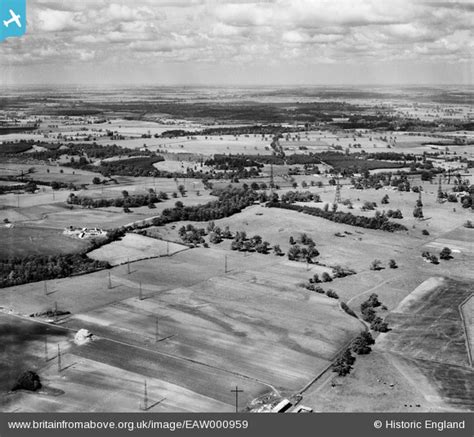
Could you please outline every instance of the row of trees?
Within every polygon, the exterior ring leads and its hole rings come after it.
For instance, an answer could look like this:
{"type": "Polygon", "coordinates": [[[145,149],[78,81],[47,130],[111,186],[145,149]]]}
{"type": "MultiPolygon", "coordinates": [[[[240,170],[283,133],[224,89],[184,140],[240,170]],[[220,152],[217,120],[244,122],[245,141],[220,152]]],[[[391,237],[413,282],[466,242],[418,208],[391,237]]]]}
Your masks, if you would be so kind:
{"type": "Polygon", "coordinates": [[[238,188],[234,187],[228,187],[224,189],[214,191],[213,194],[218,196],[218,200],[212,201],[202,205],[188,206],[178,205],[173,208],[168,208],[163,211],[160,217],[155,218],[152,222],[153,226],[158,226],[173,222],[182,221],[206,221],[215,220],[230,216],[239,212],[256,202],[261,198],[261,194],[247,187],[238,188]]]}
{"type": "Polygon", "coordinates": [[[162,201],[168,199],[167,193],[163,192],[155,193],[152,188],[148,194],[140,195],[129,195],[126,191],[122,193],[122,197],[112,198],[114,199],[100,198],[93,198],[85,196],[78,196],[73,193],[70,194],[66,202],[71,205],[79,205],[85,208],[99,208],[112,207],[128,208],[146,206],[154,208],[154,204],[162,201]]]}
{"type": "Polygon", "coordinates": [[[13,192],[22,191],[24,190],[24,185],[22,184],[20,185],[0,185],[0,195],[1,195],[13,192]]]}
{"type": "Polygon", "coordinates": [[[40,147],[46,147],[50,150],[34,152],[28,155],[34,159],[43,160],[57,160],[63,155],[74,155],[71,159],[71,167],[80,168],[90,163],[90,160],[111,158],[119,156],[151,156],[155,152],[126,148],[115,145],[100,145],[95,142],[90,144],[82,143],[58,143],[54,149],[46,145],[50,143],[40,143],[40,147]]]}
{"type": "Polygon", "coordinates": [[[285,202],[272,201],[267,204],[268,207],[274,207],[292,210],[323,218],[337,223],[341,223],[354,226],[371,229],[378,229],[389,232],[408,230],[405,226],[390,221],[386,215],[377,211],[374,217],[357,216],[349,212],[331,211],[315,207],[303,206],[285,203],[285,202]]]}
{"type": "Polygon", "coordinates": [[[380,307],[381,303],[378,299],[378,294],[372,293],[366,301],[362,302],[360,308],[363,320],[371,324],[370,326],[372,330],[380,332],[388,332],[388,323],[383,321],[383,319],[377,315],[374,308],[380,307]]]}
{"type": "Polygon", "coordinates": [[[305,284],[304,283],[304,287],[309,290],[312,291],[322,294],[326,294],[329,297],[335,299],[339,299],[338,295],[333,289],[329,289],[325,290],[320,286],[314,284],[314,283],[309,282],[305,284]]]}

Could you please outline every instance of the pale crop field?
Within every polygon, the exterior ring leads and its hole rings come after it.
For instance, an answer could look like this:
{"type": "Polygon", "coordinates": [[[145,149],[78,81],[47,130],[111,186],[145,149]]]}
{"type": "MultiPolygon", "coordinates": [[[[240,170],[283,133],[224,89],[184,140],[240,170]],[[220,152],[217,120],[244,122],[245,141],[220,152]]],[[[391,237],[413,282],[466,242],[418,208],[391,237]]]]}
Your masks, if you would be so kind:
{"type": "Polygon", "coordinates": [[[105,261],[114,266],[143,259],[175,254],[180,251],[188,249],[186,246],[168,242],[132,233],[128,233],[122,239],[101,247],[93,251],[88,253],[89,257],[96,260],[105,261]]]}

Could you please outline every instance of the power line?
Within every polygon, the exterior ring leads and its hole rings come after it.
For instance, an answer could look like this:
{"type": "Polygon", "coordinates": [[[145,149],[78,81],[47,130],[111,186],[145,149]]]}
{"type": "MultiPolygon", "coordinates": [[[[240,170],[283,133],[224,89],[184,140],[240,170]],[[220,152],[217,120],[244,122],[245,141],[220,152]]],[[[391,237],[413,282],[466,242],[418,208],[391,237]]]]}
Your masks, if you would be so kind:
{"type": "Polygon", "coordinates": [[[334,204],[342,203],[341,202],[341,187],[339,181],[339,177],[336,177],[336,188],[334,204]]]}

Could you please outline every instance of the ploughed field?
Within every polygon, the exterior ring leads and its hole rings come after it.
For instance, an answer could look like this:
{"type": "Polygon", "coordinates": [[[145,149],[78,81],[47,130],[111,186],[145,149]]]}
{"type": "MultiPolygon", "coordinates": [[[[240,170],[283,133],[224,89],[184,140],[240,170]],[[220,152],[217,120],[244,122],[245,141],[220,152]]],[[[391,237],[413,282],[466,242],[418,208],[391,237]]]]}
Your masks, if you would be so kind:
{"type": "MultiPolygon", "coordinates": [[[[344,313],[335,300],[296,286],[308,273],[299,266],[288,265],[283,258],[256,254],[247,255],[214,248],[199,248],[177,253],[172,256],[139,261],[126,265],[115,267],[108,271],[95,272],[84,276],[48,281],[48,295],[41,284],[29,284],[0,290],[0,304],[13,313],[26,316],[58,306],[58,310],[71,311],[70,315],[60,316],[57,322],[70,335],[63,359],[65,368],[58,377],[54,367],[38,368],[48,385],[65,393],[53,401],[48,393],[33,396],[17,393],[9,396],[9,408],[29,409],[36,407],[43,396],[49,399],[48,408],[55,411],[70,411],[73,405],[77,411],[136,410],[135,399],[131,405],[119,401],[124,393],[133,392],[139,402],[144,378],[155,388],[154,397],[170,399],[154,407],[158,411],[233,411],[235,396],[230,390],[237,385],[244,390],[240,397],[240,409],[255,397],[270,391],[296,392],[327,367],[336,354],[361,330],[360,322],[344,313]],[[88,329],[97,337],[84,347],[71,343],[72,335],[81,328],[88,329]],[[98,390],[108,399],[117,390],[119,400],[99,403],[98,390]],[[181,395],[189,400],[177,402],[181,395]],[[227,255],[227,274],[224,260],[227,255]]],[[[33,328],[41,318],[35,317],[28,322],[33,328]]]]}
{"type": "Polygon", "coordinates": [[[472,368],[470,344],[468,330],[473,329],[470,319],[463,319],[463,305],[469,302],[473,292],[472,283],[453,279],[441,279],[430,287],[414,290],[415,296],[408,296],[409,301],[402,302],[398,308],[390,314],[387,319],[392,329],[389,333],[382,335],[378,342],[378,347],[404,357],[416,370],[424,375],[447,403],[460,408],[474,409],[474,372],[472,368]]]}

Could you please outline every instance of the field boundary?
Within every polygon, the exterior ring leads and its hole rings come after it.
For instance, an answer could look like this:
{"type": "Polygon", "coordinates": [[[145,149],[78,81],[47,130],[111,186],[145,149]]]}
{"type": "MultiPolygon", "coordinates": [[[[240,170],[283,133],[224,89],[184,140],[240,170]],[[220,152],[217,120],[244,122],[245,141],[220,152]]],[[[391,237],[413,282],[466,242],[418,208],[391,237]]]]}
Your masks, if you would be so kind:
{"type": "Polygon", "coordinates": [[[463,307],[474,297],[474,293],[473,295],[472,293],[458,305],[458,308],[462,323],[465,334],[465,338],[466,346],[470,367],[473,367],[472,361],[471,338],[471,328],[466,322],[464,315],[463,307]]]}

